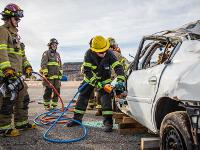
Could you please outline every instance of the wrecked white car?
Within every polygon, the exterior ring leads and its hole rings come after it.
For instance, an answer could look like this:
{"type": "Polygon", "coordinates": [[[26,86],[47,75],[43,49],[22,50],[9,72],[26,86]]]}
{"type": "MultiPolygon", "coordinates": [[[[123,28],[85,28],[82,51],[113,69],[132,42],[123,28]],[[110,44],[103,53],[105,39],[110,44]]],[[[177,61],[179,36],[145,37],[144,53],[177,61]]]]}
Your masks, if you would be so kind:
{"type": "Polygon", "coordinates": [[[127,79],[127,88],[128,94],[126,100],[120,102],[119,108],[125,113],[131,116],[154,133],[160,134],[161,142],[161,149],[166,150],[170,149],[171,150],[200,149],[199,142],[200,144],[200,20],[186,25],[179,29],[160,32],[149,36],[144,36],[140,43],[139,47],[134,60],[129,67],[127,79]]]}

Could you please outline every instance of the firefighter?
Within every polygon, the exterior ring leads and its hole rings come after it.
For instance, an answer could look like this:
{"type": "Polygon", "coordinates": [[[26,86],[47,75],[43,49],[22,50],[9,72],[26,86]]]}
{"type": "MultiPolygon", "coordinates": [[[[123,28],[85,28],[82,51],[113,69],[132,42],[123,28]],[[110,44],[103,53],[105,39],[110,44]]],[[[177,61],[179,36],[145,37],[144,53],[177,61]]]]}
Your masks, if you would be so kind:
{"type": "MultiPolygon", "coordinates": [[[[84,66],[84,78],[83,85],[85,85],[84,89],[81,90],[74,110],[74,114],[73,119],[77,120],[82,123],[82,119],[87,107],[90,96],[95,87],[99,90],[100,98],[102,106],[102,114],[104,118],[103,123],[105,127],[105,132],[112,132],[113,122],[112,117],[113,111],[112,113],[111,94],[103,90],[104,85],[112,83],[111,82],[111,71],[113,67],[117,75],[117,81],[116,85],[124,88],[124,80],[125,82],[124,72],[123,68],[120,63],[119,63],[111,50],[109,50],[110,45],[108,40],[101,36],[96,36],[91,40],[90,47],[90,48],[85,54],[83,66],[84,66]]],[[[74,121],[70,121],[67,125],[68,127],[80,125],[74,121]]]]}
{"type": "MultiPolygon", "coordinates": [[[[3,22],[4,20],[4,25],[0,26],[0,73],[1,83],[6,83],[9,81],[16,81],[22,74],[24,72],[28,78],[32,72],[32,68],[29,62],[26,58],[23,45],[20,41],[20,37],[18,34],[18,24],[23,16],[23,11],[20,7],[15,4],[8,4],[1,13],[3,22]]],[[[15,100],[11,100],[11,96],[1,97],[0,100],[0,133],[6,136],[19,136],[19,129],[31,129],[35,127],[35,125],[28,122],[28,106],[30,99],[28,95],[27,88],[28,90],[27,84],[22,80],[23,88],[21,91],[16,91],[18,95],[15,100]],[[14,114],[14,121],[15,129],[11,125],[12,114],[14,114]]]]}
{"type": "MultiPolygon", "coordinates": [[[[54,38],[52,38],[48,44],[49,49],[43,53],[41,61],[41,70],[43,74],[48,80],[55,88],[58,92],[59,93],[60,93],[61,81],[63,71],[62,70],[62,65],[61,58],[58,52],[57,51],[58,41],[54,38]]],[[[43,96],[44,102],[44,106],[45,110],[54,109],[57,107],[58,103],[58,96],[55,92],[54,94],[53,91],[49,85],[47,83],[43,82],[43,84],[45,87],[44,95],[43,96]],[[52,95],[53,92],[53,97],[52,95]]]]}
{"type": "Polygon", "coordinates": [[[113,50],[114,55],[116,56],[118,60],[121,64],[126,72],[127,69],[128,67],[127,63],[128,65],[128,60],[124,57],[122,56],[121,51],[121,50],[118,45],[115,39],[111,37],[108,38],[108,39],[110,43],[110,49],[113,50]]]}
{"type": "MultiPolygon", "coordinates": [[[[110,48],[113,52],[113,53],[116,57],[119,62],[120,62],[124,69],[125,70],[127,70],[127,64],[124,62],[127,62],[127,59],[126,58],[122,56],[121,51],[121,49],[119,48],[117,43],[115,39],[111,37],[108,38],[110,44],[110,48]]],[[[98,92],[96,92],[96,101],[97,105],[96,106],[97,112],[94,114],[97,116],[101,116],[102,114],[102,108],[98,92]]],[[[113,69],[111,74],[111,78],[114,79],[116,76],[114,69],[113,69]]]]}
{"type": "MultiPolygon", "coordinates": [[[[88,102],[87,110],[93,110],[96,104],[96,103],[95,99],[96,101],[95,96],[95,88],[94,90],[91,94],[88,102]]],[[[83,70],[84,66],[82,64],[81,69],[81,76],[84,76],[84,68],[83,70]]]]}

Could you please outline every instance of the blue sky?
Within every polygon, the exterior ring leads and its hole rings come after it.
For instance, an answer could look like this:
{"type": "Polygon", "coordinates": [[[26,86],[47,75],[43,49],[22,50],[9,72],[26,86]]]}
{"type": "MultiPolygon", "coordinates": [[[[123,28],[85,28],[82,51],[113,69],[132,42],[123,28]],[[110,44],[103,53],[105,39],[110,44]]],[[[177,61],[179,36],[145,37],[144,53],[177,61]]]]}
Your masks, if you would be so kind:
{"type": "MultiPolygon", "coordinates": [[[[12,2],[18,4],[24,11],[24,16],[19,25],[19,33],[23,41],[26,45],[26,53],[35,71],[38,71],[42,54],[47,48],[47,44],[50,38],[54,37],[58,39],[59,43],[59,47],[58,51],[60,52],[63,62],[67,62],[82,61],[85,52],[89,47],[88,43],[93,36],[98,35],[102,35],[106,37],[114,37],[122,50],[122,54],[130,60],[129,53],[134,55],[139,42],[143,35],[151,34],[158,31],[180,27],[186,23],[200,19],[200,0],[36,0],[32,1],[22,0],[1,0],[0,10],[2,11],[5,5],[12,2]]],[[[0,25],[4,22],[0,21],[0,25]]]]}

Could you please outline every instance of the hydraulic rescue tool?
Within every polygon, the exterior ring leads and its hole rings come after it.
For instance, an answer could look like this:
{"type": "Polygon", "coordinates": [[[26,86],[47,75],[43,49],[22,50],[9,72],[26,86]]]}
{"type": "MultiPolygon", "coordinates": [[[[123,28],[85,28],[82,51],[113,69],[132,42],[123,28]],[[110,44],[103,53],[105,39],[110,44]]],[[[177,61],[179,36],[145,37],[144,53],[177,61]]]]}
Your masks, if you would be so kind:
{"type": "Polygon", "coordinates": [[[20,91],[24,88],[24,86],[22,80],[24,80],[24,77],[23,76],[19,77],[15,76],[17,77],[11,78],[5,78],[3,83],[0,86],[0,96],[7,97],[9,96],[10,98],[11,96],[10,100],[13,101],[16,99],[19,92],[20,91]]]}
{"type": "MultiPolygon", "coordinates": [[[[3,82],[4,83],[0,84],[0,96],[3,97],[10,97],[10,101],[12,102],[13,106],[14,104],[19,92],[24,88],[23,82],[21,82],[25,79],[24,78],[23,76],[19,77],[15,76],[17,77],[9,78],[5,78],[4,77],[3,82]]],[[[20,135],[19,131],[15,129],[13,129],[10,134],[9,136],[14,137],[20,135]]]]}
{"type": "Polygon", "coordinates": [[[115,97],[122,98],[122,97],[126,97],[127,96],[127,92],[125,90],[123,86],[121,89],[121,87],[110,85],[112,84],[107,84],[103,87],[104,91],[106,91],[108,93],[113,93],[115,97]]]}
{"type": "Polygon", "coordinates": [[[127,92],[125,91],[124,86],[117,86],[119,85],[114,86],[110,84],[106,84],[106,86],[105,84],[103,88],[107,93],[111,93],[112,97],[113,97],[112,102],[113,111],[118,112],[119,110],[117,106],[116,101],[120,103],[119,104],[123,101],[123,102],[126,101],[127,92]]]}

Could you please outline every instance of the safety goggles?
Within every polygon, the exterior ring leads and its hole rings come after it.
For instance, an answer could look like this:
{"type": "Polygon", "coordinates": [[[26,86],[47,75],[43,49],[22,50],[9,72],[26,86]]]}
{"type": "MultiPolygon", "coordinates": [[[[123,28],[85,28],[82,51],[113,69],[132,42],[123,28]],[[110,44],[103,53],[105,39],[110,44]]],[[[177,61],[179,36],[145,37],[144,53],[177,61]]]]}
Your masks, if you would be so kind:
{"type": "Polygon", "coordinates": [[[19,10],[15,12],[14,11],[14,16],[18,18],[20,18],[24,17],[23,12],[23,10],[19,10]]]}

